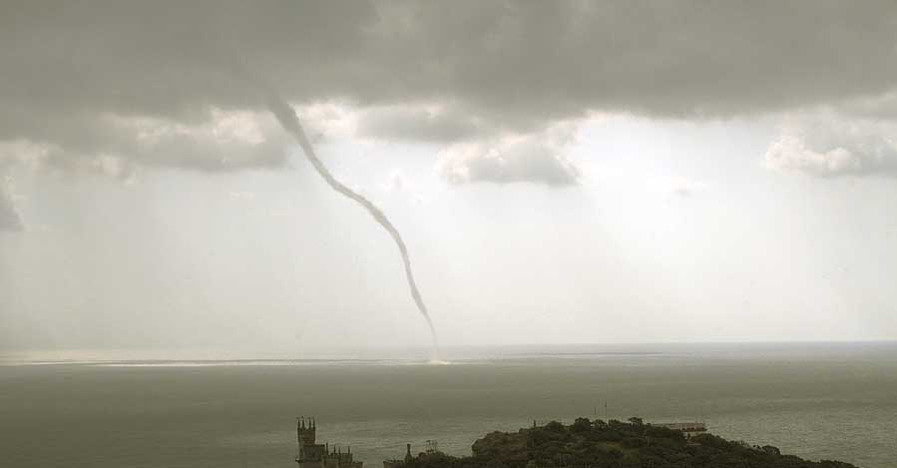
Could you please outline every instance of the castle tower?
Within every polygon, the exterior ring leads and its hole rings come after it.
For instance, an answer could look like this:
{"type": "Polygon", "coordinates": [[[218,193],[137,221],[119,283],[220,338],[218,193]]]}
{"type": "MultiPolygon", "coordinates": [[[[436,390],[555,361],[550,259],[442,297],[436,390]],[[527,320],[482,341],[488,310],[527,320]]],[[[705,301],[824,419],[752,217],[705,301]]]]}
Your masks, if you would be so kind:
{"type": "Polygon", "coordinates": [[[297,438],[299,451],[297,459],[301,466],[305,466],[309,468],[314,468],[323,458],[322,448],[316,444],[316,426],[314,418],[306,417],[299,417],[297,420],[297,438]]]}
{"type": "Polygon", "coordinates": [[[314,445],[316,441],[316,427],[314,418],[308,417],[299,417],[297,420],[297,436],[300,447],[304,445],[314,445]]]}
{"type": "Polygon", "coordinates": [[[297,438],[299,449],[296,459],[299,468],[363,468],[363,463],[355,461],[350,449],[345,453],[335,446],[329,446],[329,444],[316,444],[316,426],[315,419],[310,417],[298,417],[297,422],[297,438]]]}

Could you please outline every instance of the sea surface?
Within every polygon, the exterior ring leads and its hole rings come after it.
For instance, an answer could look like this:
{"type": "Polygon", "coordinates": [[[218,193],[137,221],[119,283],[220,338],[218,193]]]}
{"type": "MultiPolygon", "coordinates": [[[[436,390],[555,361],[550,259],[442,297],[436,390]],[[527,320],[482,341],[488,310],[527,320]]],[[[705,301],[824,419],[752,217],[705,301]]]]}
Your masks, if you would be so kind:
{"type": "Polygon", "coordinates": [[[811,459],[839,459],[867,468],[893,468],[897,459],[897,343],[806,343],[802,344],[739,344],[517,347],[443,350],[443,362],[429,363],[425,353],[384,353],[384,357],[208,361],[132,360],[44,361],[7,356],[0,361],[0,466],[15,467],[290,467],[296,454],[296,416],[316,416],[318,439],[351,451],[369,467],[380,467],[383,459],[401,457],[407,442],[420,452],[431,439],[447,454],[466,455],[475,439],[493,430],[512,430],[553,419],[571,422],[577,416],[624,419],[635,415],[654,422],[705,420],[713,434],[754,444],[779,446],[784,452],[811,459]]]}

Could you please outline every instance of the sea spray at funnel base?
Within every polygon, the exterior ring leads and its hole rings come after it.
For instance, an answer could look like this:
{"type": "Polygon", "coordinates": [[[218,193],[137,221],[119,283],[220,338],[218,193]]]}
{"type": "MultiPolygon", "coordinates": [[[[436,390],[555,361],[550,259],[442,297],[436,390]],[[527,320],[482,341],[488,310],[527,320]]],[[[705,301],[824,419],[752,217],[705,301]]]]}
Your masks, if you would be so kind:
{"type": "Polygon", "coordinates": [[[380,209],[366,198],[351,189],[333,177],[329,170],[317,156],[305,133],[295,112],[288,104],[281,99],[269,95],[268,106],[285,130],[293,136],[302,148],[305,155],[317,172],[327,183],[331,188],[365,208],[372,216],[391,236],[399,249],[404,265],[405,273],[412,297],[421,315],[426,319],[433,341],[435,355],[434,359],[438,362],[438,340],[434,326],[416,284],[407,248],[399,232],[380,209]]]}

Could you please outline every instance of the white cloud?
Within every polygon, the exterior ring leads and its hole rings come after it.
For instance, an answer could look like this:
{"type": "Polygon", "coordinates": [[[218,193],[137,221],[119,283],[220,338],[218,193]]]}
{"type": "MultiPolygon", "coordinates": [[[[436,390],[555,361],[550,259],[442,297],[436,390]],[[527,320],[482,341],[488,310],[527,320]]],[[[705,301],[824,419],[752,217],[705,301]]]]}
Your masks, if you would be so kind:
{"type": "Polygon", "coordinates": [[[765,156],[765,165],[769,168],[778,170],[797,171],[821,177],[888,175],[897,177],[897,123],[856,118],[848,118],[830,113],[822,117],[818,116],[803,117],[783,126],[777,139],[770,144],[765,156]]]}
{"type": "Polygon", "coordinates": [[[10,179],[0,180],[0,231],[20,231],[24,228],[16,207],[10,188],[10,179]]]}
{"type": "Polygon", "coordinates": [[[581,173],[580,169],[565,154],[565,148],[571,140],[575,129],[567,127],[562,128],[554,127],[544,132],[503,138],[493,141],[470,143],[462,143],[450,146],[441,152],[438,165],[440,173],[447,182],[458,185],[479,182],[505,183],[518,182],[531,182],[560,187],[578,184],[581,173]]]}
{"type": "Polygon", "coordinates": [[[186,122],[156,117],[104,114],[94,119],[85,119],[51,116],[42,129],[43,138],[33,140],[22,138],[0,143],[0,163],[25,165],[33,168],[98,173],[124,178],[133,171],[133,165],[178,167],[204,171],[220,171],[248,167],[278,166],[284,162],[286,137],[268,114],[263,112],[223,111],[211,108],[208,120],[186,122]]]}

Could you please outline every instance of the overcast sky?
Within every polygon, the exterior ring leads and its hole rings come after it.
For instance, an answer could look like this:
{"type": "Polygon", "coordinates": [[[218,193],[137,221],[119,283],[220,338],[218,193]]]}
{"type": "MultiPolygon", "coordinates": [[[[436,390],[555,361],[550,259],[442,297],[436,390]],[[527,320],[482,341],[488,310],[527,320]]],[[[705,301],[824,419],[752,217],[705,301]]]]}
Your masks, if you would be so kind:
{"type": "Polygon", "coordinates": [[[332,347],[427,346],[430,336],[408,293],[400,258],[388,234],[356,205],[330,190],[265,106],[266,90],[274,89],[296,109],[320,156],[336,176],[377,203],[403,234],[440,339],[446,345],[538,343],[897,339],[897,5],[890,1],[668,2],[295,2],[45,2],[0,0],[0,348],[8,351],[92,349],[239,350],[296,354],[332,347]]]}

